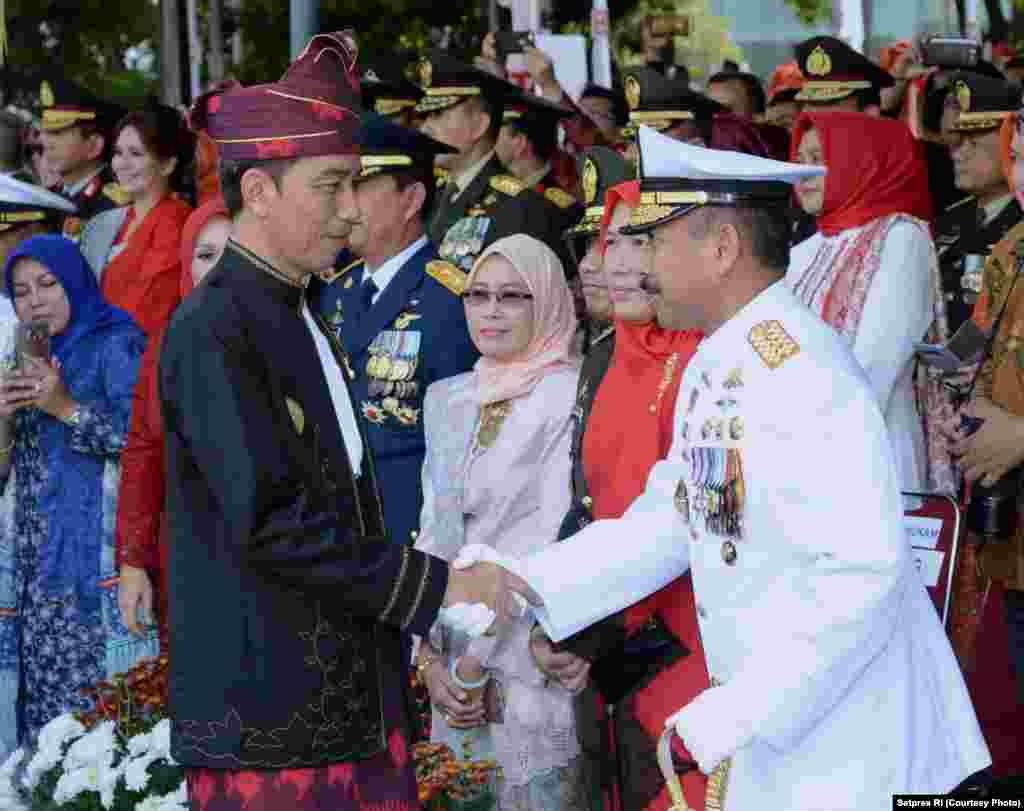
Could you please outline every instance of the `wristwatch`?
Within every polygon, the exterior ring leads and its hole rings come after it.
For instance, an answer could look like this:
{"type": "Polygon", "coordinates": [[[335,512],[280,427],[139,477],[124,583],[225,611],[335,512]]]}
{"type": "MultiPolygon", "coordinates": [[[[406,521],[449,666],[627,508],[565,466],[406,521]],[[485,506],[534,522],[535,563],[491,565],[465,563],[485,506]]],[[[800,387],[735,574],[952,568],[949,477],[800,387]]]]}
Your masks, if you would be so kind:
{"type": "Polygon", "coordinates": [[[76,406],[62,421],[67,425],[73,428],[77,427],[80,425],[82,417],[82,410],[81,406],[76,406]]]}

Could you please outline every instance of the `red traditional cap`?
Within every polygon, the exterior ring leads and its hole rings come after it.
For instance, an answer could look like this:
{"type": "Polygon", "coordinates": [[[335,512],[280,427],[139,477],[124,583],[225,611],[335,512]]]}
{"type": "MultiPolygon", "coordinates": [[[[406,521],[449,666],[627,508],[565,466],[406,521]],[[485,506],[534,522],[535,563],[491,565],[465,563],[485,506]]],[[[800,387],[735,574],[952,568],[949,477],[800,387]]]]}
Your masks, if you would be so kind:
{"type": "Polygon", "coordinates": [[[276,83],[214,91],[198,99],[190,117],[194,128],[206,130],[216,143],[222,159],[240,161],[319,156],[333,154],[350,154],[358,151],[357,140],[361,112],[360,87],[357,69],[357,47],[352,31],[317,34],[276,83]]]}

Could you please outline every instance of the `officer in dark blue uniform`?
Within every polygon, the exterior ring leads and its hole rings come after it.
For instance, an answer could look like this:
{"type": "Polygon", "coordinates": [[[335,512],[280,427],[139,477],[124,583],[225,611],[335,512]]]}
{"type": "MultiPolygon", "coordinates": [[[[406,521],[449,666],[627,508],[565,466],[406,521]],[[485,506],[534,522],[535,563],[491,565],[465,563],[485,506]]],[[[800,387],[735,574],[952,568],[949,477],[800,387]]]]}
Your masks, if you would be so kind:
{"type": "Polygon", "coordinates": [[[424,234],[434,196],[433,167],[435,155],[452,149],[416,131],[399,126],[377,115],[365,119],[361,152],[361,172],[356,192],[362,217],[350,236],[350,248],[360,259],[343,268],[321,276],[312,292],[320,313],[337,334],[349,357],[354,377],[351,387],[353,400],[366,419],[368,437],[383,498],[384,519],[390,538],[408,545],[416,539],[422,502],[421,471],[425,449],[422,415],[424,392],[432,382],[470,370],[479,356],[469,336],[461,295],[466,274],[454,265],[438,259],[436,248],[424,234]]]}

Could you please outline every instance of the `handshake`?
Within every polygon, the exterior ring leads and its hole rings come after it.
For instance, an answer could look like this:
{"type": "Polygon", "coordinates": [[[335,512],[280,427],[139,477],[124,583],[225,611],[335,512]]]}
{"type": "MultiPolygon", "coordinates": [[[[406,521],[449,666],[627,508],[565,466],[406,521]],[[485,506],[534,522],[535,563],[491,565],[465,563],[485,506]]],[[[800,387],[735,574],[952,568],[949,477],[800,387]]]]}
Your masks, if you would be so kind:
{"type": "Polygon", "coordinates": [[[492,548],[481,545],[471,545],[464,548],[457,559],[451,565],[448,584],[438,621],[455,631],[472,636],[491,636],[528,612],[528,605],[541,606],[544,602],[523,579],[513,572],[511,562],[501,559],[492,548]]]}

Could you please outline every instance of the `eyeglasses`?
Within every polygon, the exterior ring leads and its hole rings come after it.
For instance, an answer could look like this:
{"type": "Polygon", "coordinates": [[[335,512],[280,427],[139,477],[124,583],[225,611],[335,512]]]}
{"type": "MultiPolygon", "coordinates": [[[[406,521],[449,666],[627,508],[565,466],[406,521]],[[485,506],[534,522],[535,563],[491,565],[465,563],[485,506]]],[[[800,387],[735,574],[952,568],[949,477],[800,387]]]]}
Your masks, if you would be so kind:
{"type": "Polygon", "coordinates": [[[462,293],[462,297],[467,306],[478,308],[484,307],[493,300],[500,309],[519,309],[524,308],[534,299],[532,294],[514,291],[507,291],[495,293],[484,289],[471,289],[462,293]]]}

